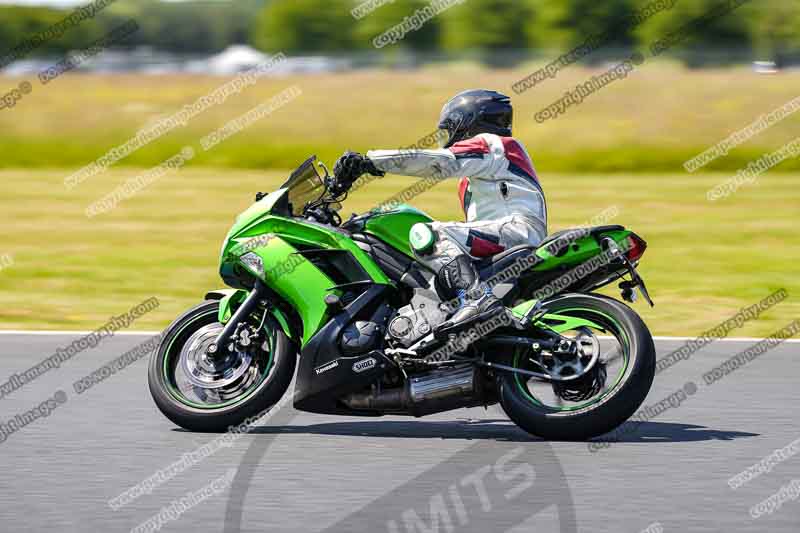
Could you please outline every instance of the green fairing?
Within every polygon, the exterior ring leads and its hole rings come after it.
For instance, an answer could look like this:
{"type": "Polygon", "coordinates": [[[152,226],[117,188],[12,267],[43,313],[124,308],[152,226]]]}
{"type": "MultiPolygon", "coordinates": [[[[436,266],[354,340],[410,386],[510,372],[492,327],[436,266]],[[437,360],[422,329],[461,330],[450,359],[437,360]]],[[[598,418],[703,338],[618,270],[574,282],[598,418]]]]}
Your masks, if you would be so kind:
{"type": "Polygon", "coordinates": [[[511,312],[518,318],[523,318],[528,311],[537,303],[537,300],[531,300],[526,302],[522,303],[511,309],[511,312]]]}
{"type": "MultiPolygon", "coordinates": [[[[577,317],[552,313],[550,314],[545,314],[536,321],[535,326],[552,330],[559,334],[565,332],[581,327],[588,327],[600,330],[604,330],[604,328],[591,321],[577,317]],[[561,322],[558,324],[548,324],[547,321],[561,322]]],[[[514,315],[518,318],[522,318],[537,302],[536,300],[531,300],[518,305],[511,310],[514,315]]]]}
{"type": "MultiPolygon", "coordinates": [[[[233,313],[233,309],[241,304],[248,296],[248,292],[244,290],[228,289],[222,289],[220,290],[212,291],[212,294],[219,294],[224,296],[219,300],[220,304],[218,315],[218,322],[223,323],[227,323],[230,319],[233,313]]],[[[285,334],[291,338],[293,337],[288,321],[281,311],[276,308],[271,308],[270,313],[278,322],[285,334]]]]}
{"type": "Polygon", "coordinates": [[[298,312],[303,324],[303,345],[326,323],[328,310],[324,300],[328,294],[342,295],[340,291],[331,290],[336,284],[312,263],[300,255],[296,254],[297,250],[280,237],[274,237],[265,245],[252,251],[262,259],[266,274],[264,280],[269,287],[276,292],[298,312]]]}
{"type": "Polygon", "coordinates": [[[548,328],[560,334],[561,333],[573,330],[582,327],[588,327],[597,330],[604,330],[604,328],[591,321],[577,317],[557,314],[545,314],[534,324],[538,327],[543,328],[548,328]],[[549,324],[548,321],[552,321],[561,322],[558,324],[549,324]]]}
{"type": "MultiPolygon", "coordinates": [[[[297,246],[345,250],[349,251],[375,284],[392,284],[390,280],[366,252],[345,234],[328,227],[299,219],[289,219],[283,216],[273,215],[272,211],[287,191],[281,189],[257,202],[238,217],[227,237],[221,253],[220,274],[226,281],[236,279],[236,270],[243,267],[239,260],[244,253],[251,252],[261,257],[266,274],[264,282],[298,312],[303,324],[303,345],[326,323],[328,309],[324,302],[325,296],[329,294],[341,295],[340,291],[330,290],[337,284],[312,263],[297,253],[297,246]]],[[[228,303],[229,309],[235,300],[228,303]]]]}
{"type": "Polygon", "coordinates": [[[267,195],[259,201],[256,202],[238,216],[233,226],[229,232],[227,241],[234,236],[240,236],[248,228],[254,224],[258,223],[261,218],[270,214],[276,203],[287,193],[287,189],[280,189],[267,195]]]}
{"type": "MultiPolygon", "coordinates": [[[[576,266],[602,253],[603,251],[594,236],[587,235],[577,239],[571,243],[568,250],[559,257],[552,254],[547,250],[547,245],[540,248],[535,252],[541,262],[532,269],[535,271],[541,272],[561,268],[567,268],[576,266]]],[[[615,230],[603,233],[603,236],[611,237],[622,249],[627,249],[627,239],[633,232],[626,230],[615,230]]]]}
{"type": "Polygon", "coordinates": [[[255,238],[266,240],[265,236],[269,234],[277,235],[292,244],[300,244],[318,248],[341,249],[350,252],[370,276],[373,282],[379,284],[390,284],[391,281],[366,252],[365,252],[349,237],[328,227],[312,223],[299,219],[289,219],[271,214],[272,209],[285,193],[285,188],[267,196],[240,215],[227,237],[222,251],[221,274],[224,279],[238,260],[237,247],[255,238]]]}
{"type": "Polygon", "coordinates": [[[232,290],[216,291],[225,295],[223,297],[220,301],[220,305],[218,313],[218,322],[224,324],[231,318],[234,307],[238,307],[247,296],[247,292],[243,290],[239,290],[231,289],[232,290]]]}
{"type": "Polygon", "coordinates": [[[423,212],[408,205],[401,205],[390,211],[372,211],[372,216],[366,223],[365,232],[373,235],[407,255],[413,258],[414,256],[409,240],[410,231],[413,225],[419,223],[429,223],[434,220],[423,212]]]}

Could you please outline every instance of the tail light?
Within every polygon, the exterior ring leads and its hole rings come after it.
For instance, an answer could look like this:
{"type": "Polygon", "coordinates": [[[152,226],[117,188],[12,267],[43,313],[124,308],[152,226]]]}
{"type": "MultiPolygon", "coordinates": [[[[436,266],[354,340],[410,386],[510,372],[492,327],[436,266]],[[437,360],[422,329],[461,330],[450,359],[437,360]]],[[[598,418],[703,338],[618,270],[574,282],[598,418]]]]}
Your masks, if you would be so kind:
{"type": "Polygon", "coordinates": [[[647,247],[647,243],[637,235],[633,234],[628,237],[628,249],[626,253],[627,259],[632,263],[634,263],[640,259],[644,253],[647,247]]]}

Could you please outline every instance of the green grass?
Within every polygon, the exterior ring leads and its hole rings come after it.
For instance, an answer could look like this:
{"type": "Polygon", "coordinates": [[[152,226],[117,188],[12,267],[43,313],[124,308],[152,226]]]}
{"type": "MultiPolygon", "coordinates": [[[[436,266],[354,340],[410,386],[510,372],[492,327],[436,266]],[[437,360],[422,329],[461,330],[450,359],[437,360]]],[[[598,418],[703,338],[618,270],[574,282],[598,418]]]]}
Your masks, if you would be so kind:
{"type": "MultiPolygon", "coordinates": [[[[155,183],[108,214],[88,220],[83,209],[137,173],[131,169],[109,171],[68,192],[61,183],[68,171],[2,171],[0,180],[7,190],[0,198],[5,230],[0,252],[13,255],[14,264],[0,272],[0,328],[83,329],[98,327],[112,314],[120,314],[151,295],[160,298],[161,307],[134,324],[137,329],[161,329],[186,308],[200,301],[207,290],[222,287],[217,274],[217,256],[221,241],[236,215],[249,205],[256,191],[270,191],[283,180],[287,172],[214,171],[190,166],[155,183]]],[[[552,231],[580,224],[613,204],[621,211],[616,221],[639,232],[649,243],[641,269],[656,302],[654,310],[639,302],[635,306],[657,335],[696,335],[782,286],[789,290],[790,298],[732,335],[767,335],[800,315],[798,264],[800,256],[797,220],[800,209],[797,174],[771,172],[727,199],[712,203],[705,200],[705,191],[730,175],[724,174],[579,175],[550,173],[539,167],[548,196],[552,231]]],[[[367,210],[411,183],[404,178],[392,177],[374,182],[353,194],[344,214],[367,210]]],[[[411,202],[441,220],[459,219],[455,182],[447,182],[411,202]]]]}
{"type": "MultiPolygon", "coordinates": [[[[572,66],[551,80],[514,98],[516,135],[527,145],[538,167],[549,172],[611,172],[626,173],[683,172],[681,164],[768,112],[798,96],[800,72],[786,72],[773,76],[758,75],[745,67],[692,71],[667,63],[647,64],[627,79],[613,83],[554,120],[538,124],[533,114],[562,97],[564,92],[603,70],[572,66]]],[[[223,168],[274,169],[293,168],[310,152],[330,161],[347,149],[393,148],[412,144],[435,128],[442,103],[463,89],[485,85],[512,94],[511,85],[532,72],[538,65],[530,64],[513,69],[489,69],[438,65],[411,72],[370,70],[338,74],[264,79],[120,162],[121,166],[140,167],[157,165],[178,151],[293,84],[304,92],[298,99],[208,153],[199,154],[197,164],[223,168]]],[[[66,75],[46,86],[38,85],[13,108],[0,112],[0,168],[79,168],[132,137],[140,129],[170,115],[228,81],[208,76],[66,75]]],[[[799,114],[782,121],[712,164],[709,169],[733,171],[796,137],[799,114]]],[[[799,171],[800,159],[784,161],[776,171],[799,171]]],[[[0,87],[17,86],[19,78],[0,77],[0,87]]]]}
{"type": "MultiPolygon", "coordinates": [[[[480,85],[510,92],[512,84],[532,72],[538,65],[492,70],[465,64],[456,67],[436,65],[413,71],[360,71],[342,74],[267,78],[216,106],[69,192],[62,179],[146,127],[225,83],[225,79],[200,76],[66,75],[44,87],[39,84],[13,108],[0,111],[0,182],[5,185],[0,201],[5,222],[0,254],[12,254],[15,264],[0,271],[0,328],[92,328],[146,298],[157,295],[163,305],[135,325],[142,330],[160,328],[219,284],[216,253],[229,226],[257,192],[273,189],[293,167],[314,152],[330,164],[346,149],[364,150],[410,145],[433,130],[443,101],[458,91],[480,85]],[[187,145],[196,147],[199,155],[183,171],[164,177],[110,213],[88,220],[83,210],[142,169],[159,164],[187,145]],[[206,153],[199,149],[199,139],[293,84],[304,92],[298,99],[206,153]]],[[[552,231],[580,224],[614,204],[621,210],[617,221],[642,234],[650,245],[641,267],[658,306],[636,305],[656,334],[696,335],[783,286],[791,298],[734,334],[764,336],[800,315],[798,234],[800,158],[788,160],[727,200],[707,203],[704,192],[766,152],[772,152],[797,136],[798,113],[771,127],[707,167],[719,173],[685,174],[682,163],[798,95],[800,72],[786,72],[773,76],[756,75],[745,67],[695,71],[656,62],[603,89],[555,120],[538,125],[532,115],[599,71],[575,65],[534,89],[515,97],[515,133],[527,145],[547,190],[552,231]]],[[[454,182],[440,185],[413,202],[441,220],[459,219],[454,182]]],[[[364,211],[401,190],[408,182],[396,177],[377,181],[357,192],[347,206],[350,211],[364,211]]],[[[0,77],[0,86],[18,86],[20,78],[0,77]]]]}

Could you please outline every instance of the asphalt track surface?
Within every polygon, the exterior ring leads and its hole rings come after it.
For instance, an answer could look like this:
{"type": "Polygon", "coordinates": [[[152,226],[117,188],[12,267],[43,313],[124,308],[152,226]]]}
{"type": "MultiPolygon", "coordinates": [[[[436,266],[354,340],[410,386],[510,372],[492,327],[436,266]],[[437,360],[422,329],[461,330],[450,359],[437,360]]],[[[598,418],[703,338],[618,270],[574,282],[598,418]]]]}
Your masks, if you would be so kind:
{"type": "MultiPolygon", "coordinates": [[[[776,347],[710,386],[701,376],[754,341],[717,341],[659,375],[645,405],[651,405],[693,382],[697,390],[686,400],[592,453],[587,443],[547,442],[529,436],[509,422],[499,408],[462,410],[422,419],[391,417],[375,419],[328,417],[300,413],[287,406],[260,424],[258,428],[115,511],[107,501],[218,436],[181,431],[159,414],[146,386],[146,357],[80,395],[73,390],[73,383],[148,337],[120,334],[0,399],[2,424],[63,390],[67,399],[47,417],[35,421],[0,442],[0,532],[128,532],[190,492],[197,491],[229,471],[236,471],[230,485],[159,526],[164,532],[412,532],[624,532],[657,531],[694,532],[797,532],[800,527],[800,501],[795,493],[771,513],[753,519],[749,509],[800,476],[800,453],[786,459],[734,491],[728,479],[800,437],[799,386],[800,344],[789,343],[776,347]]],[[[0,334],[0,383],[71,342],[75,336],[0,334]]],[[[682,340],[657,341],[660,357],[682,345],[682,340]]]]}

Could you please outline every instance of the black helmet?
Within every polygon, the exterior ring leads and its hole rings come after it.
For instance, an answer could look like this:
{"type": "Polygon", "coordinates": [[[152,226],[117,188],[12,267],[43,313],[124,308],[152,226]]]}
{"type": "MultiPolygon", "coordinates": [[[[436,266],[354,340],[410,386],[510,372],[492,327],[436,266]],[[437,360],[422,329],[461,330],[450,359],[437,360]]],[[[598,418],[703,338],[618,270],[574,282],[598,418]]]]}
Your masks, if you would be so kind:
{"type": "Polygon", "coordinates": [[[479,89],[465,91],[457,95],[444,105],[440,117],[439,128],[448,132],[448,138],[444,148],[450,147],[455,143],[482,133],[490,133],[502,136],[512,136],[513,110],[510,97],[495,91],[479,89]]]}

